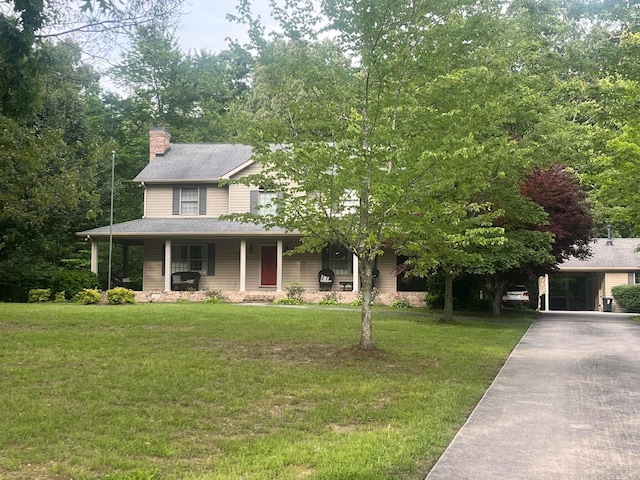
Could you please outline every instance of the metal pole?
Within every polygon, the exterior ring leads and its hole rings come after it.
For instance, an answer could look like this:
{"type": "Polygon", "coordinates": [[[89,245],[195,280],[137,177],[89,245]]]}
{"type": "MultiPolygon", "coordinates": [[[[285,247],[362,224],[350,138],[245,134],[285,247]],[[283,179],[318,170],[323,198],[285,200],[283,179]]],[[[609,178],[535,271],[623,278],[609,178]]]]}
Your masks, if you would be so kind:
{"type": "Polygon", "coordinates": [[[112,267],[113,236],[113,232],[114,208],[114,187],[115,165],[115,151],[112,151],[111,186],[110,209],[109,243],[109,248],[108,271],[108,290],[111,289],[112,267]]]}

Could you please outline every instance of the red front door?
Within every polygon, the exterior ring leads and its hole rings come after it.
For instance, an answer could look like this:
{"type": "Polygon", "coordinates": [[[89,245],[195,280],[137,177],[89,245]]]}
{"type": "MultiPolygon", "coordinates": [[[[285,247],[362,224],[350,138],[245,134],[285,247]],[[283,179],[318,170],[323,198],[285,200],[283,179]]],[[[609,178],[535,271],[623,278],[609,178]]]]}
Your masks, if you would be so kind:
{"type": "Polygon", "coordinates": [[[277,280],[277,246],[261,246],[261,286],[276,286],[277,280]]]}

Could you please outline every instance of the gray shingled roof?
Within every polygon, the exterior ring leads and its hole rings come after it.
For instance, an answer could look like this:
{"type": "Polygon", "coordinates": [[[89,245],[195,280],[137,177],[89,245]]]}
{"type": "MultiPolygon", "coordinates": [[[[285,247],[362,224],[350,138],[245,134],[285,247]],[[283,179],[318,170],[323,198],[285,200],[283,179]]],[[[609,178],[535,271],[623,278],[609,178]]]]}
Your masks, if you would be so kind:
{"type": "Polygon", "coordinates": [[[163,155],[157,156],[135,177],[134,181],[144,182],[181,181],[197,181],[216,180],[250,160],[253,151],[250,146],[238,144],[171,144],[170,149],[163,155]]]}
{"type": "MultiPolygon", "coordinates": [[[[113,225],[113,237],[138,237],[188,235],[200,236],[211,235],[238,235],[277,234],[281,235],[286,232],[282,229],[272,229],[266,232],[263,226],[254,224],[231,221],[222,221],[215,218],[189,217],[191,218],[151,218],[139,219],[113,225]]],[[[90,236],[96,238],[104,238],[109,236],[109,226],[105,226],[76,233],[80,236],[90,236]]]]}
{"type": "Polygon", "coordinates": [[[565,261],[559,265],[560,271],[577,270],[598,270],[602,271],[607,270],[640,270],[640,253],[635,251],[640,245],[640,238],[616,238],[612,239],[613,245],[606,245],[607,238],[596,239],[590,244],[592,255],[583,261],[573,257],[565,261]]]}

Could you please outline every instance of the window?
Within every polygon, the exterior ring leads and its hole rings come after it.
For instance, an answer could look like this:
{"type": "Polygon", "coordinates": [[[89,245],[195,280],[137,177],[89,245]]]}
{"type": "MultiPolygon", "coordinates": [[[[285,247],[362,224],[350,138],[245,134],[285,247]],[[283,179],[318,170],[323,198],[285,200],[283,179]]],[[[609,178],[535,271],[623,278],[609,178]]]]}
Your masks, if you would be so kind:
{"type": "Polygon", "coordinates": [[[640,284],[640,272],[635,272],[634,277],[634,283],[636,284],[640,284]]]}
{"type": "Polygon", "coordinates": [[[199,200],[199,188],[181,188],[181,200],[180,207],[181,215],[197,215],[199,210],[198,200],[199,200]]]}
{"type": "Polygon", "coordinates": [[[175,187],[173,190],[173,215],[205,215],[207,199],[206,200],[207,189],[205,186],[197,187],[190,186],[192,187],[175,187]]]}
{"type": "MultiPolygon", "coordinates": [[[[171,246],[171,273],[186,271],[199,271],[202,275],[215,276],[216,260],[216,246],[213,242],[205,245],[183,245],[177,244],[171,246]]],[[[165,258],[164,253],[166,244],[162,244],[162,275],[165,276],[165,258]]]]}
{"type": "Polygon", "coordinates": [[[186,271],[197,271],[201,273],[205,273],[204,270],[204,248],[200,245],[177,245],[172,247],[172,262],[171,269],[172,273],[186,271]]]}
{"type": "Polygon", "coordinates": [[[274,203],[277,198],[277,192],[264,189],[260,187],[258,199],[258,204],[260,207],[258,211],[262,215],[275,215],[277,212],[277,205],[274,203]]]}
{"type": "Polygon", "coordinates": [[[251,191],[251,197],[250,201],[251,205],[251,213],[262,215],[275,215],[277,212],[277,199],[281,198],[281,194],[275,191],[260,186],[260,189],[251,191]]]}
{"type": "Polygon", "coordinates": [[[331,245],[329,248],[329,268],[334,271],[336,275],[344,275],[353,273],[352,266],[352,255],[346,248],[338,245],[331,245]]]}

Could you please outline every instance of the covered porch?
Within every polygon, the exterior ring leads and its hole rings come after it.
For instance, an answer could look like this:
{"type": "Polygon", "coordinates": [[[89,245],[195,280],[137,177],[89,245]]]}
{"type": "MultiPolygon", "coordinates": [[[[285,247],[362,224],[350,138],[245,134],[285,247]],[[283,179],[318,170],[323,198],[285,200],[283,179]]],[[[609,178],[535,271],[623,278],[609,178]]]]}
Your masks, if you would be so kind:
{"type": "MultiPolygon", "coordinates": [[[[91,243],[91,270],[99,274],[98,267],[99,250],[109,246],[109,241],[122,246],[122,267],[114,270],[120,272],[125,279],[128,272],[128,248],[132,245],[143,245],[143,259],[142,292],[169,292],[179,290],[218,290],[228,292],[284,292],[287,284],[293,282],[301,283],[307,291],[320,290],[320,271],[332,267],[326,255],[319,253],[289,254],[300,242],[300,235],[277,230],[266,231],[259,226],[211,219],[184,219],[142,219],[115,225],[110,233],[108,226],[81,232],[91,243]],[[200,276],[191,288],[183,284],[177,289],[177,275],[196,271],[200,276]]],[[[341,263],[333,265],[336,270],[331,289],[338,291],[358,291],[360,284],[357,258],[339,258],[341,263]]],[[[395,276],[382,274],[376,284],[377,288],[395,292],[395,276]]],[[[393,272],[395,255],[390,255],[381,261],[381,266],[389,262],[387,272],[393,272]]],[[[192,276],[182,275],[182,281],[192,276]]]]}

